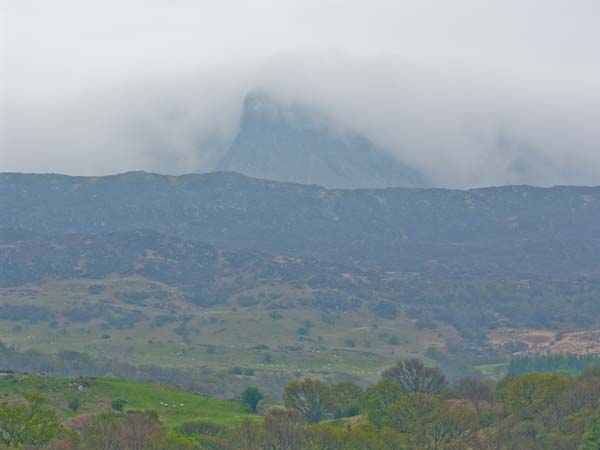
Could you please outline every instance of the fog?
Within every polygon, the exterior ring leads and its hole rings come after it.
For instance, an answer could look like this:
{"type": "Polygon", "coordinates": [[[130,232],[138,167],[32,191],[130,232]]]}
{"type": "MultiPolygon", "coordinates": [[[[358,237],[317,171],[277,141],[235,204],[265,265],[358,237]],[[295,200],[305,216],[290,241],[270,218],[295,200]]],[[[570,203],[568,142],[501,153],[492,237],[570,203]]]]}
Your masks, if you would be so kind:
{"type": "Polygon", "coordinates": [[[131,170],[177,173],[209,171],[236,135],[244,95],[253,88],[261,87],[283,103],[301,102],[330,117],[336,127],[359,131],[400,159],[422,169],[438,186],[463,187],[517,183],[543,185],[566,184],[600,184],[600,61],[598,54],[600,4],[594,1],[444,1],[440,0],[347,2],[339,1],[223,1],[216,6],[186,0],[97,2],[0,0],[2,38],[0,42],[0,171],[53,172],[93,176],[131,170]]]}

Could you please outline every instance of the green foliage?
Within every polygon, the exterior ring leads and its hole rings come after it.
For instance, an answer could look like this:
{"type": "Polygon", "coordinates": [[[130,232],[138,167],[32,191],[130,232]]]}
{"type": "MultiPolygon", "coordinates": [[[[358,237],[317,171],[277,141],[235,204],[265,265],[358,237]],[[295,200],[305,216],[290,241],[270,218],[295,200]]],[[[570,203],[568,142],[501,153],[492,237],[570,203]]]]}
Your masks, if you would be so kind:
{"type": "Polygon", "coordinates": [[[190,421],[184,423],[176,428],[176,431],[181,434],[189,436],[203,435],[210,436],[219,436],[223,434],[225,430],[225,427],[211,422],[203,421],[190,421]]]}
{"type": "Polygon", "coordinates": [[[438,396],[432,396],[418,393],[405,395],[397,402],[388,408],[384,423],[394,430],[405,435],[422,448],[436,450],[460,448],[467,448],[467,445],[479,429],[479,422],[474,410],[464,405],[450,403],[438,396]]]}
{"type": "Polygon", "coordinates": [[[284,403],[287,408],[297,409],[308,423],[317,423],[324,419],[332,416],[334,412],[335,404],[331,389],[326,383],[318,380],[308,379],[302,381],[296,381],[291,383],[285,388],[284,395],[284,403]]]}
{"type": "Polygon", "coordinates": [[[351,417],[359,415],[362,411],[364,407],[364,401],[365,399],[363,390],[356,384],[349,382],[341,382],[330,385],[331,396],[334,403],[334,417],[336,418],[351,417]]]}
{"type": "Polygon", "coordinates": [[[541,414],[549,405],[555,404],[571,383],[571,379],[566,376],[558,374],[548,374],[532,373],[511,378],[507,383],[501,385],[499,395],[513,414],[521,420],[530,420],[535,418],[541,414]]]}
{"type": "MultiPolygon", "coordinates": [[[[292,450],[513,450],[583,450],[598,449],[600,433],[600,368],[592,368],[575,377],[558,374],[536,373],[506,377],[495,386],[478,379],[463,379],[455,383],[441,395],[418,393],[405,393],[402,386],[386,378],[364,391],[358,386],[348,382],[330,384],[310,379],[290,383],[283,398],[290,409],[274,407],[263,418],[247,415],[245,420],[218,423],[213,420],[218,409],[194,409],[193,420],[188,419],[170,427],[165,427],[161,419],[171,412],[175,403],[157,411],[141,410],[136,400],[127,401],[130,408],[125,415],[105,410],[97,414],[80,416],[78,431],[66,431],[58,425],[58,416],[54,412],[55,433],[39,439],[49,441],[45,450],[114,449],[149,450],[292,450]],[[355,405],[365,409],[366,415],[323,421],[355,405]]],[[[95,389],[94,384],[107,381],[78,379],[78,383],[87,387],[77,393],[84,398],[87,411],[95,404],[87,392],[95,389]]],[[[131,398],[122,392],[145,396],[140,384],[126,383],[123,391],[111,390],[112,398],[131,398]]],[[[53,379],[44,378],[43,383],[35,382],[36,387],[44,386],[51,394],[73,383],[55,384],[53,379]]],[[[19,377],[0,381],[0,396],[4,385],[20,390],[23,383],[19,377]]],[[[6,414],[7,408],[26,407],[25,403],[11,404],[3,403],[1,410],[6,414]]],[[[176,392],[160,386],[161,399],[171,396],[176,392]]],[[[207,400],[190,394],[186,401],[207,400]]]]}
{"type": "Polygon", "coordinates": [[[125,400],[117,399],[119,400],[113,400],[111,403],[111,408],[114,410],[120,412],[118,413],[123,413],[124,411],[125,406],[127,405],[127,401],[125,400]]]}
{"type": "Polygon", "coordinates": [[[256,413],[258,405],[264,397],[258,388],[254,387],[249,387],[244,390],[241,396],[243,403],[248,406],[253,413],[256,413]]]}
{"type": "Polygon", "coordinates": [[[75,415],[80,407],[81,403],[79,398],[75,397],[69,401],[68,407],[73,411],[73,415],[74,413],[75,415]]]}
{"type": "Polygon", "coordinates": [[[534,372],[569,372],[574,374],[582,372],[591,367],[600,366],[600,355],[591,354],[587,355],[567,354],[557,354],[555,355],[523,356],[512,359],[508,367],[508,373],[512,375],[516,375],[534,372]]]}
{"type": "Polygon", "coordinates": [[[383,418],[385,415],[388,408],[389,407],[400,399],[405,393],[405,392],[401,385],[390,380],[384,379],[375,384],[367,388],[365,392],[365,408],[367,412],[369,420],[381,428],[383,425],[383,418]]]}
{"type": "Polygon", "coordinates": [[[598,413],[584,434],[580,445],[578,450],[596,450],[600,449],[600,411],[598,413]]]}
{"type": "Polygon", "coordinates": [[[24,446],[39,446],[46,443],[56,436],[63,428],[60,423],[57,413],[51,409],[43,406],[45,399],[37,395],[31,395],[26,397],[27,403],[11,405],[6,402],[0,403],[0,442],[10,448],[21,448],[24,446]]]}

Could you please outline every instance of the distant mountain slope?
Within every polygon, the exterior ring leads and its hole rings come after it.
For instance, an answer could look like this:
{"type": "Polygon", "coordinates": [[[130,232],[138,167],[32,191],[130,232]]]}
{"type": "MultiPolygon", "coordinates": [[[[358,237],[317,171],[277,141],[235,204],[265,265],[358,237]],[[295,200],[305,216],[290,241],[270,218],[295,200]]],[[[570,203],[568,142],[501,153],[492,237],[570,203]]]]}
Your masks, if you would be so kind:
{"type": "Polygon", "coordinates": [[[174,177],[133,172],[109,177],[74,177],[51,175],[0,174],[0,228],[7,234],[25,230],[43,234],[69,233],[100,233],[148,229],[190,240],[202,241],[231,249],[255,249],[275,255],[288,255],[364,265],[376,265],[392,271],[422,271],[456,276],[473,274],[512,275],[594,276],[600,273],[597,255],[600,250],[600,188],[576,187],[537,188],[525,186],[500,187],[465,191],[430,189],[332,190],[318,187],[253,179],[233,173],[217,173],[174,177]]]}
{"type": "Polygon", "coordinates": [[[381,283],[382,275],[353,267],[297,258],[271,257],[248,251],[226,251],[207,244],[170,237],[147,230],[89,235],[71,234],[48,237],[30,237],[24,240],[18,237],[0,236],[0,288],[30,284],[35,285],[54,280],[85,279],[103,279],[113,276],[123,277],[140,276],[178,289],[186,300],[205,306],[222,303],[242,292],[261,287],[275,286],[286,291],[288,304],[307,297],[305,289],[310,293],[311,303],[317,303],[324,308],[333,307],[347,309],[360,304],[356,297],[364,286],[376,287],[381,283]]]}
{"type": "Polygon", "coordinates": [[[430,183],[417,170],[402,163],[359,134],[337,132],[324,119],[317,117],[316,113],[301,106],[284,107],[262,92],[253,91],[245,98],[240,131],[228,152],[217,166],[218,170],[233,171],[260,178],[321,185],[334,188],[413,187],[424,187],[430,183]]]}

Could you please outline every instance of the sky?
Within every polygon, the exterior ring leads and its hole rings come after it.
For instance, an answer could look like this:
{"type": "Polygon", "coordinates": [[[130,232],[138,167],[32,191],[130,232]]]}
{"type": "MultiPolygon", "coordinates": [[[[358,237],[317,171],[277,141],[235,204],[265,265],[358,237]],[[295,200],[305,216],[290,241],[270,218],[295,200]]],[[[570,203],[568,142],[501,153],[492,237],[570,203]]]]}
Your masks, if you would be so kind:
{"type": "Polygon", "coordinates": [[[327,114],[340,127],[359,131],[400,159],[416,166],[442,187],[467,187],[521,183],[543,185],[566,184],[600,185],[600,15],[600,2],[593,0],[444,0],[296,1],[110,0],[99,2],[88,0],[0,0],[0,171],[53,172],[80,175],[99,175],[134,170],[174,173],[209,171],[227,148],[238,130],[243,98],[250,89],[263,88],[284,103],[301,102],[327,114]]]}

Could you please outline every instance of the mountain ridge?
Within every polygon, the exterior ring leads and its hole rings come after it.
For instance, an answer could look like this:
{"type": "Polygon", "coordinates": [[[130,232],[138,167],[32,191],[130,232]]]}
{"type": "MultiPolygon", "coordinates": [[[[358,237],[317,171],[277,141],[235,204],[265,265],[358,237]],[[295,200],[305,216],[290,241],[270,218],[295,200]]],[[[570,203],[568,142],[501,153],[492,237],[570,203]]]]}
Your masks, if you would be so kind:
{"type": "Polygon", "coordinates": [[[55,175],[0,174],[0,202],[3,212],[0,218],[0,228],[24,230],[42,234],[71,233],[100,233],[148,228],[175,237],[200,241],[232,249],[257,249],[270,254],[308,257],[327,261],[379,266],[387,270],[502,273],[506,272],[541,273],[587,273],[594,272],[594,265],[589,267],[594,250],[600,247],[600,187],[566,187],[540,188],[525,186],[492,187],[463,191],[458,190],[401,188],[342,190],[256,179],[233,173],[217,173],[177,176],[131,172],[125,174],[103,177],[74,177],[55,175]]]}

